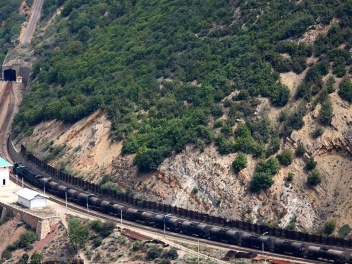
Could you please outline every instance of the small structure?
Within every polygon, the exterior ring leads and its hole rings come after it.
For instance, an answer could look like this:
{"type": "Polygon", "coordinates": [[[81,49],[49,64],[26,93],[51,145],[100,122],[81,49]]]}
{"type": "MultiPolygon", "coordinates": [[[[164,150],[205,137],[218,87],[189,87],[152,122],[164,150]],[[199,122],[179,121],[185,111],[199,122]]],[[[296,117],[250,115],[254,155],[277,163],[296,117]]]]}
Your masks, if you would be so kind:
{"type": "Polygon", "coordinates": [[[16,76],[16,83],[22,83],[23,79],[23,77],[21,76],[16,76]]]}
{"type": "Polygon", "coordinates": [[[5,186],[9,184],[9,179],[10,167],[14,166],[7,161],[2,158],[0,158],[0,177],[1,183],[0,181],[0,186],[5,186]]]}
{"type": "Polygon", "coordinates": [[[24,188],[19,191],[15,193],[18,195],[18,203],[22,205],[31,209],[36,208],[43,208],[47,206],[47,200],[49,197],[43,194],[37,192],[33,190],[26,188],[24,188]]]}

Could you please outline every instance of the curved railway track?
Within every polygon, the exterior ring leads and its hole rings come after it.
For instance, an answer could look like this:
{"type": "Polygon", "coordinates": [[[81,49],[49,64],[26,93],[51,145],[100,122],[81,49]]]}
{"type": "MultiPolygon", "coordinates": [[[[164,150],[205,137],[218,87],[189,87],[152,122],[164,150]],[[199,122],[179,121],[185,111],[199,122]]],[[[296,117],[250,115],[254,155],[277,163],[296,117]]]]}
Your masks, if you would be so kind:
{"type": "Polygon", "coordinates": [[[14,91],[12,82],[5,82],[1,98],[0,99],[0,110],[1,116],[0,114],[1,119],[0,130],[0,152],[3,158],[4,158],[11,162],[12,160],[9,154],[7,146],[7,140],[9,136],[12,122],[15,112],[16,101],[16,97],[14,91]]]}
{"type": "MultiPolygon", "coordinates": [[[[3,95],[0,99],[0,109],[2,114],[2,118],[0,126],[0,152],[3,157],[12,162],[12,160],[7,147],[7,140],[10,132],[10,128],[15,112],[17,97],[15,93],[11,82],[7,82],[5,89],[2,94],[3,95]],[[6,108],[6,114],[2,113],[6,108]]],[[[194,243],[198,243],[198,239],[202,244],[205,244],[222,248],[226,250],[232,250],[244,252],[252,251],[258,254],[262,254],[260,250],[246,248],[235,245],[227,244],[205,239],[199,239],[198,238],[177,233],[168,232],[168,237],[178,241],[190,241],[194,243]]],[[[277,254],[270,252],[265,252],[265,256],[275,258],[283,259],[294,262],[307,263],[329,263],[329,262],[320,260],[318,261],[305,259],[297,257],[277,254]]],[[[156,228],[125,220],[123,223],[124,227],[136,228],[162,237],[162,231],[156,228]]],[[[116,222],[120,220],[117,216],[109,215],[90,210],[89,215],[95,217],[106,220],[110,220],[116,222]]],[[[70,210],[78,212],[87,215],[87,209],[71,203],[66,204],[70,210]]],[[[50,200],[58,204],[65,206],[65,202],[60,198],[55,197],[51,195],[50,200]]],[[[18,179],[11,175],[11,180],[16,183],[18,179]]],[[[38,190],[37,188],[26,183],[25,186],[38,190]]],[[[226,262],[214,259],[214,260],[225,264],[226,262]]]]}
{"type": "MultiPolygon", "coordinates": [[[[253,252],[259,255],[262,254],[262,250],[250,249],[243,247],[214,241],[206,239],[203,239],[169,231],[168,230],[167,237],[180,242],[191,242],[195,244],[199,243],[225,249],[226,250],[233,250],[243,252],[253,252]]],[[[87,212],[87,208],[82,206],[78,206],[68,201],[67,206],[68,210],[77,212],[91,217],[95,217],[103,220],[116,222],[119,227],[121,218],[117,216],[104,214],[91,209],[89,209],[89,213],[87,212]]],[[[126,220],[123,220],[122,224],[123,224],[122,228],[132,228],[159,236],[161,238],[163,235],[163,230],[137,223],[126,220]]],[[[331,262],[319,260],[320,261],[310,260],[293,256],[282,255],[270,252],[271,251],[265,251],[265,256],[294,262],[295,263],[331,263],[331,262]]],[[[66,202],[62,199],[51,195],[49,200],[63,206],[66,206],[66,202]]],[[[39,191],[43,191],[27,183],[25,183],[24,186],[39,191]]],[[[216,259],[212,259],[219,263],[229,263],[224,261],[216,259]]],[[[16,178],[11,174],[11,180],[16,183],[16,178]]],[[[211,259],[211,257],[205,256],[211,259]]]]}

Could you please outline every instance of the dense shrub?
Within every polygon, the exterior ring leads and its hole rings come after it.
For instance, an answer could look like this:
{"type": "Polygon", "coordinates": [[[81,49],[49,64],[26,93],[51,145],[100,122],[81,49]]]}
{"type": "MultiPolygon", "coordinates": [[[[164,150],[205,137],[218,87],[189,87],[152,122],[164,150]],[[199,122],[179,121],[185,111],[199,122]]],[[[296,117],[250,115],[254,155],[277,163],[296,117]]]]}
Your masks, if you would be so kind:
{"type": "Polygon", "coordinates": [[[266,160],[260,160],[257,165],[251,182],[250,188],[252,192],[256,192],[260,191],[261,188],[266,189],[271,187],[274,182],[272,178],[279,170],[280,168],[278,164],[277,159],[272,157],[266,160]]]}
{"type": "Polygon", "coordinates": [[[104,224],[100,219],[96,219],[98,220],[93,220],[90,225],[90,226],[94,231],[99,233],[103,228],[104,224]]]}
{"type": "Polygon", "coordinates": [[[311,156],[307,162],[305,166],[305,169],[309,171],[315,169],[315,168],[317,164],[317,162],[315,161],[313,156],[311,156]]]}
{"type": "Polygon", "coordinates": [[[321,183],[321,176],[318,170],[314,169],[313,171],[309,173],[307,180],[308,184],[312,185],[310,186],[315,186],[321,183]]]}
{"type": "Polygon", "coordinates": [[[237,173],[243,169],[247,167],[247,156],[243,153],[239,153],[235,158],[235,159],[232,164],[232,166],[235,172],[237,173]]]}
{"type": "Polygon", "coordinates": [[[329,221],[325,223],[324,228],[324,233],[328,235],[332,234],[334,231],[336,227],[336,221],[329,221]]]}
{"type": "Polygon", "coordinates": [[[267,173],[263,172],[255,172],[252,178],[250,188],[252,192],[257,192],[261,190],[259,189],[267,189],[271,187],[274,182],[271,175],[267,173]]]}
{"type": "Polygon", "coordinates": [[[287,148],[283,150],[277,157],[278,160],[282,165],[287,166],[291,164],[293,160],[293,154],[291,149],[289,148],[287,148]]]}
{"type": "Polygon", "coordinates": [[[27,231],[22,234],[21,235],[20,237],[18,246],[21,248],[29,248],[37,239],[37,238],[36,234],[32,231],[27,231]]]}
{"type": "Polygon", "coordinates": [[[340,97],[344,100],[349,101],[347,102],[352,102],[352,84],[348,77],[346,77],[341,81],[338,93],[340,97]]]}
{"type": "Polygon", "coordinates": [[[164,159],[165,155],[165,151],[164,150],[152,149],[145,149],[138,152],[135,158],[135,163],[138,167],[139,171],[144,172],[149,172],[157,169],[164,159]]]}
{"type": "Polygon", "coordinates": [[[347,224],[343,225],[339,230],[338,233],[339,237],[345,238],[346,236],[350,234],[352,230],[350,226],[347,224]]]}
{"type": "Polygon", "coordinates": [[[146,260],[153,260],[160,257],[162,252],[162,248],[160,248],[160,247],[156,245],[152,245],[151,247],[147,249],[146,256],[146,260]]]}
{"type": "Polygon", "coordinates": [[[168,259],[174,260],[178,258],[178,254],[176,249],[173,247],[171,248],[167,251],[166,256],[168,259]]]}
{"type": "Polygon", "coordinates": [[[36,251],[32,254],[31,259],[31,264],[40,264],[44,257],[43,254],[37,251],[36,251]]]}
{"type": "Polygon", "coordinates": [[[322,127],[318,126],[314,129],[314,130],[312,134],[312,138],[315,139],[319,137],[323,134],[324,130],[322,127]]]}
{"type": "Polygon", "coordinates": [[[6,250],[3,251],[1,257],[2,259],[6,259],[6,260],[11,258],[12,256],[12,255],[11,251],[10,251],[6,249],[6,250]]]}
{"type": "Polygon", "coordinates": [[[295,151],[296,158],[297,157],[302,157],[304,155],[305,151],[305,149],[302,143],[299,142],[295,151]]]}

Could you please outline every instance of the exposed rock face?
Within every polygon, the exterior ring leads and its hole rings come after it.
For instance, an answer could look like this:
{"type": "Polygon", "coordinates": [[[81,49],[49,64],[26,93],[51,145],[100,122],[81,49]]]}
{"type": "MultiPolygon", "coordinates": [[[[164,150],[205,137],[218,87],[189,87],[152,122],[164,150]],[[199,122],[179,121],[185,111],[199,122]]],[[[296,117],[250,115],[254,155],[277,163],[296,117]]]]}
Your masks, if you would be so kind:
{"type": "MultiPolygon", "coordinates": [[[[350,211],[352,202],[352,186],[351,177],[352,165],[350,158],[352,147],[352,110],[350,105],[340,99],[336,92],[330,94],[334,110],[334,116],[331,126],[325,127],[323,135],[313,140],[311,136],[316,126],[316,121],[319,111],[319,105],[304,117],[305,126],[300,131],[294,131],[281,147],[281,149],[288,147],[293,150],[302,142],[307,154],[302,158],[295,158],[292,164],[287,167],[282,167],[278,174],[274,176],[274,185],[269,189],[258,194],[249,192],[249,186],[257,160],[248,155],[248,166],[237,174],[232,169],[231,165],[237,154],[220,156],[213,145],[207,146],[203,153],[189,145],[184,151],[165,160],[155,173],[139,174],[133,163],[134,155],[121,155],[122,142],[114,142],[109,138],[110,124],[104,112],[99,111],[69,127],[55,121],[40,124],[35,128],[33,136],[21,141],[43,159],[48,156],[49,146],[56,148],[64,146],[59,158],[53,159],[50,164],[56,167],[65,165],[86,179],[97,182],[104,177],[126,190],[132,191],[139,197],[235,219],[240,219],[255,222],[264,222],[282,227],[295,223],[296,228],[300,230],[317,231],[326,220],[335,219],[339,227],[347,223],[352,223],[350,211]],[[318,168],[322,176],[322,184],[313,188],[307,185],[307,173],[303,170],[306,160],[312,155],[318,163],[318,168]],[[289,172],[294,174],[293,182],[288,184],[285,180],[289,172]]],[[[268,114],[272,121],[276,120],[279,109],[269,107],[268,100],[261,98],[257,111],[259,112],[265,109],[270,109],[268,114]]],[[[285,80],[292,92],[303,77],[305,73],[301,75],[286,75],[285,80]],[[289,80],[293,76],[297,81],[289,80]]],[[[295,107],[294,100],[290,100],[287,108],[295,107]]]]}

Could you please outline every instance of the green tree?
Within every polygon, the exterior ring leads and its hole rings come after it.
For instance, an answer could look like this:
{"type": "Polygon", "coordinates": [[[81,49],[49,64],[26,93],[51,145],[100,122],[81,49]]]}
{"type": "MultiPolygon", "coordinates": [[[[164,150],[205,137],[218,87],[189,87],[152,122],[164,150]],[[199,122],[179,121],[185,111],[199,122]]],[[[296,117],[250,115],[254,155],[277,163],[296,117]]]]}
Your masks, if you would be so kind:
{"type": "Polygon", "coordinates": [[[314,170],[317,164],[317,162],[315,161],[313,156],[311,156],[307,162],[305,166],[305,169],[309,171],[313,170],[313,168],[314,170]]]}
{"type": "Polygon", "coordinates": [[[324,233],[328,235],[332,234],[334,231],[336,227],[336,221],[332,220],[327,222],[326,222],[324,226],[324,233]]]}
{"type": "Polygon", "coordinates": [[[27,264],[29,259],[29,255],[26,253],[24,253],[21,257],[17,263],[18,264],[27,264]]]}
{"type": "Polygon", "coordinates": [[[295,151],[296,158],[297,157],[302,157],[304,155],[305,151],[305,149],[302,143],[299,142],[295,151]]]}
{"type": "Polygon", "coordinates": [[[176,249],[173,247],[171,248],[170,248],[166,254],[166,257],[170,259],[174,260],[178,258],[178,254],[176,249]]]}
{"type": "Polygon", "coordinates": [[[73,220],[69,221],[69,237],[70,241],[75,248],[78,249],[79,247],[83,247],[86,242],[88,241],[89,237],[89,231],[88,227],[82,224],[79,219],[71,219],[73,220]]]}
{"type": "Polygon", "coordinates": [[[253,175],[251,183],[250,188],[252,192],[259,192],[261,188],[266,189],[267,189],[271,187],[274,182],[274,181],[269,173],[261,172],[255,172],[255,174],[253,175]]]}
{"type": "Polygon", "coordinates": [[[307,181],[311,186],[315,186],[321,183],[321,176],[318,170],[314,169],[308,176],[307,181]]]}
{"type": "Polygon", "coordinates": [[[31,262],[29,263],[34,264],[40,264],[44,257],[43,254],[37,251],[36,251],[32,254],[31,258],[31,262]]]}
{"type": "Polygon", "coordinates": [[[332,121],[333,113],[333,108],[332,103],[329,97],[328,99],[324,101],[321,105],[321,107],[319,113],[318,119],[320,123],[320,124],[325,125],[330,125],[331,121],[332,121]]]}
{"type": "Polygon", "coordinates": [[[19,242],[19,247],[22,248],[29,248],[37,239],[37,238],[36,234],[32,231],[27,231],[22,234],[21,234],[19,242]]]}
{"type": "Polygon", "coordinates": [[[243,169],[247,167],[247,156],[243,153],[239,153],[235,158],[235,159],[232,164],[232,166],[235,172],[237,173],[243,169]]]}
{"type": "Polygon", "coordinates": [[[137,154],[134,160],[134,161],[138,168],[140,172],[148,172],[156,170],[158,167],[163,161],[165,157],[164,154],[165,153],[163,150],[153,149],[149,149],[145,148],[145,149],[140,150],[137,154]]]}
{"type": "Polygon", "coordinates": [[[344,100],[349,101],[347,102],[352,102],[352,84],[348,77],[344,77],[341,82],[340,85],[338,93],[340,97],[344,100]]]}
{"type": "Polygon", "coordinates": [[[99,233],[103,228],[104,227],[104,223],[99,219],[95,220],[93,220],[90,225],[91,227],[94,231],[99,233]]]}
{"type": "Polygon", "coordinates": [[[278,160],[282,165],[287,166],[291,164],[293,160],[293,154],[291,149],[289,148],[284,149],[278,156],[277,155],[278,160]]]}

